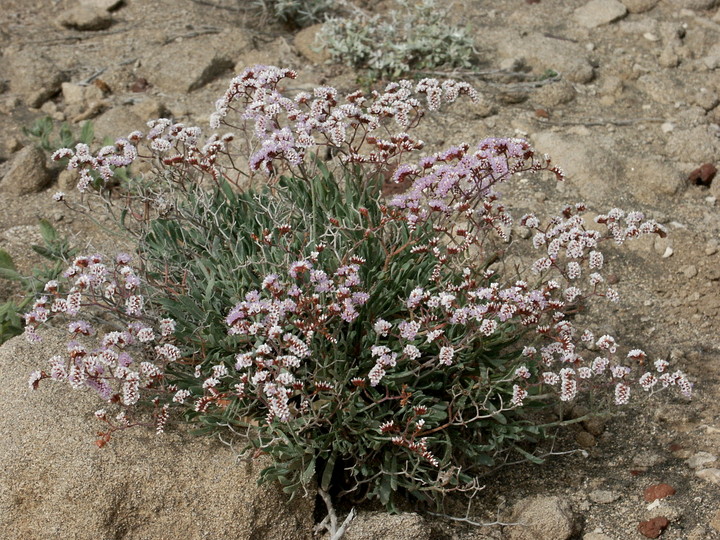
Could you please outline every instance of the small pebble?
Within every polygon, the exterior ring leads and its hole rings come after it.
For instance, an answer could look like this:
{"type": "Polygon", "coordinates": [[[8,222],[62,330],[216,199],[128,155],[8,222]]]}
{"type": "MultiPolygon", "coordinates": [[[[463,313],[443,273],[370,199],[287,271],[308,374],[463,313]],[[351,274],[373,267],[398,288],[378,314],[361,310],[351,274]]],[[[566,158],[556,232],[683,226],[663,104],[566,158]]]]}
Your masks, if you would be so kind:
{"type": "Polygon", "coordinates": [[[716,468],[709,468],[707,469],[703,469],[696,472],[696,476],[708,482],[715,484],[720,484],[720,469],[716,468]]]}
{"type": "Polygon", "coordinates": [[[716,456],[708,452],[701,451],[696,453],[690,457],[687,461],[688,466],[693,469],[698,469],[709,463],[713,463],[717,460],[716,456]]]}
{"type": "Polygon", "coordinates": [[[663,499],[676,493],[676,490],[671,486],[665,483],[660,483],[647,487],[644,491],[644,497],[645,501],[650,502],[656,501],[660,499],[663,499]]]}
{"type": "Polygon", "coordinates": [[[696,266],[692,265],[686,265],[681,268],[681,273],[688,279],[694,278],[698,275],[698,271],[696,266]]]}
{"type": "Polygon", "coordinates": [[[590,448],[594,447],[597,443],[596,438],[591,434],[586,431],[582,430],[583,431],[578,432],[575,437],[576,441],[581,447],[586,448],[590,448]]]}
{"type": "Polygon", "coordinates": [[[640,533],[648,538],[658,538],[669,525],[669,521],[666,517],[659,516],[643,522],[638,525],[638,530],[640,533]]]}
{"type": "Polygon", "coordinates": [[[592,502],[600,504],[608,504],[613,502],[619,499],[620,495],[619,493],[607,490],[595,490],[589,493],[589,497],[592,502]]]}

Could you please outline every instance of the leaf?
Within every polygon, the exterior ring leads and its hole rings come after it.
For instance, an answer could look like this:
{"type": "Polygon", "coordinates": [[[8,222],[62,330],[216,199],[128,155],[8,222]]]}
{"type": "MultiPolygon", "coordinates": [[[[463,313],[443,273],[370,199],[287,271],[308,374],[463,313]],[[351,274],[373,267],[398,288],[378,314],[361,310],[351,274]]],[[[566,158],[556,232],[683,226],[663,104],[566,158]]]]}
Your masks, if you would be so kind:
{"type": "Polygon", "coordinates": [[[39,219],[39,226],[41,235],[46,243],[50,244],[56,241],[58,236],[56,230],[48,221],[44,219],[39,219]]]}
{"type": "Polygon", "coordinates": [[[2,278],[13,281],[23,281],[23,276],[16,271],[6,268],[0,268],[0,278],[2,278]]]}
{"type": "Polygon", "coordinates": [[[535,464],[540,464],[545,463],[543,459],[524,450],[518,446],[514,444],[513,448],[524,457],[529,461],[535,464]]]}
{"type": "Polygon", "coordinates": [[[0,268],[10,270],[16,271],[17,270],[11,255],[7,251],[0,249],[0,268]]]}
{"type": "Polygon", "coordinates": [[[94,137],[94,128],[92,122],[86,121],[83,125],[81,130],[80,137],[80,142],[84,143],[89,145],[93,141],[94,137]]]}
{"type": "Polygon", "coordinates": [[[43,257],[47,259],[54,259],[54,252],[49,249],[45,247],[37,245],[31,245],[31,249],[43,257]]]}
{"type": "Polygon", "coordinates": [[[303,472],[301,476],[301,481],[303,484],[307,484],[311,481],[315,474],[316,462],[315,458],[312,458],[307,468],[303,472]]]}
{"type": "Polygon", "coordinates": [[[332,453],[325,466],[322,477],[321,482],[321,487],[325,492],[329,489],[332,476],[335,467],[336,459],[336,453],[332,453]]]}
{"type": "Polygon", "coordinates": [[[386,506],[389,504],[392,495],[391,478],[392,474],[385,474],[382,478],[378,487],[378,492],[379,498],[382,504],[386,506]]]}

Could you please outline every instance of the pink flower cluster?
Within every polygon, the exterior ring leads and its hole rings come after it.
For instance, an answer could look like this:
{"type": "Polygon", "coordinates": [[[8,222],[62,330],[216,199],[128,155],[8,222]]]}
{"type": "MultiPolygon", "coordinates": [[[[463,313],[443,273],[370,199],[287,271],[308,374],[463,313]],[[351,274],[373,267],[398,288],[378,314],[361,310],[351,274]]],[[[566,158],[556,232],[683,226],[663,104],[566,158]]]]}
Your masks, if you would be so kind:
{"type": "Polygon", "coordinates": [[[279,161],[294,167],[303,163],[309,150],[321,146],[327,146],[337,150],[345,162],[385,164],[406,153],[422,148],[423,142],[412,139],[405,131],[415,126],[423,114],[424,107],[415,94],[426,95],[428,110],[436,110],[444,103],[454,102],[460,95],[468,95],[473,101],[478,99],[474,89],[466,83],[449,80],[442,83],[434,79],[424,79],[417,83],[406,81],[391,83],[381,92],[374,91],[367,98],[359,90],[340,98],[336,89],[331,87],[317,87],[312,93],[302,92],[291,98],[284,96],[279,85],[283,79],[296,77],[296,71],[269,66],[253,66],[233,79],[224,95],[216,104],[216,111],[211,118],[211,125],[216,129],[222,122],[233,125],[226,119],[231,111],[237,112],[243,121],[252,122],[254,136],[260,140],[261,147],[250,157],[250,168],[270,174],[276,172],[279,161]],[[386,133],[391,118],[401,131],[386,138],[377,137],[376,132],[386,133]]]}
{"type": "MultiPolygon", "coordinates": [[[[65,354],[55,355],[48,360],[49,368],[31,373],[29,384],[34,390],[43,378],[67,383],[73,390],[91,388],[106,402],[118,404],[123,407],[131,407],[137,404],[143,391],[151,389],[161,391],[165,364],[181,359],[180,350],[169,341],[175,329],[174,320],[164,319],[154,326],[154,318],[146,314],[138,269],[131,265],[132,261],[128,254],[120,254],[108,268],[101,255],[77,256],[64,273],[62,282],[51,280],[45,286],[46,295],[36,301],[32,310],[25,315],[25,337],[32,342],[40,341],[37,327],[56,317],[64,317],[67,321],[67,331],[70,337],[65,354]],[[116,315],[121,324],[117,329],[98,332],[96,326],[78,317],[96,318],[103,312],[116,315]],[[154,344],[154,359],[146,353],[154,344]]],[[[124,426],[127,419],[124,412],[120,424],[124,426]]],[[[110,422],[104,412],[101,419],[110,422]]]]}
{"type": "Polygon", "coordinates": [[[235,372],[223,371],[220,375],[216,365],[204,382],[205,394],[196,400],[196,410],[200,410],[227,396],[215,389],[224,376],[239,381],[234,386],[234,394],[241,398],[256,399],[268,410],[267,421],[275,419],[286,421],[303,411],[313,393],[334,391],[334,384],[323,380],[300,380],[293,374],[305,362],[310,361],[312,340],[316,338],[336,342],[336,338],[326,330],[338,319],[351,324],[359,315],[358,310],[368,301],[368,295],[363,289],[359,274],[361,260],[353,258],[350,264],[340,266],[331,274],[317,267],[324,246],[319,246],[309,257],[289,263],[285,276],[270,274],[263,279],[262,290],[249,291],[242,302],[237,303],[225,318],[229,334],[242,338],[240,350],[236,355],[235,372]],[[291,411],[289,404],[290,397],[302,396],[299,410],[291,411]]]}
{"type": "Polygon", "coordinates": [[[102,148],[93,156],[87,144],[81,143],[77,144],[74,150],[67,148],[60,149],[52,154],[51,158],[56,161],[69,157],[67,170],[78,170],[80,177],[77,186],[79,191],[84,192],[96,180],[101,180],[103,184],[109,182],[114,176],[114,167],[126,167],[132,164],[138,156],[136,146],[129,139],[118,139],[114,146],[106,146],[102,148]]]}
{"type": "Polygon", "coordinates": [[[483,229],[493,229],[501,238],[506,238],[506,228],[512,224],[512,219],[503,206],[497,203],[497,194],[491,189],[494,185],[503,182],[519,172],[549,170],[556,174],[559,180],[563,179],[562,171],[551,164],[546,155],[538,161],[534,151],[526,141],[520,139],[490,138],[482,141],[473,149],[466,143],[421,159],[417,165],[402,165],[396,169],[392,179],[397,183],[413,181],[407,192],[393,198],[390,205],[405,210],[409,224],[414,227],[418,222],[423,222],[437,214],[443,214],[443,221],[467,223],[455,231],[455,243],[462,245],[472,241],[475,233],[483,229]]]}

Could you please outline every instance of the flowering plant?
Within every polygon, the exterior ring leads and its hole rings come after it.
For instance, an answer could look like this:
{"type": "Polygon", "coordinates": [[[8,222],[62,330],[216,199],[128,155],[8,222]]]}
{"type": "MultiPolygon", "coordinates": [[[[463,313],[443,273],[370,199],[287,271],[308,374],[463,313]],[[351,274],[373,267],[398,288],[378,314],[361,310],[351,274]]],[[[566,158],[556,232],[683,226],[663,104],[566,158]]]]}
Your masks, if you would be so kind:
{"type": "Polygon", "coordinates": [[[296,77],[291,70],[256,65],[235,78],[217,104],[211,125],[232,127],[241,136],[212,134],[202,143],[200,130],[163,119],[151,122],[146,137],[137,132],[93,154],[83,145],[55,153],[80,172],[79,190],[90,194],[94,188],[112,206],[112,193],[101,188],[117,168],[141,159],[155,160],[154,183],[140,182],[125,196],[122,216],[134,215],[138,222],[125,224],[137,239],[137,265],[124,253],[111,265],[98,256],[76,258],[61,280],[51,282],[26,318],[26,336],[37,340],[36,326],[57,315],[70,319],[68,352],[50,359],[50,368],[33,373],[31,387],[48,378],[67,382],[74,388],[90,387],[120,413],[101,409],[96,415],[108,424],[98,443],[105,444],[114,431],[142,422],[140,404],[153,404],[156,429],[161,433],[174,410],[203,429],[243,431],[252,447],[273,457],[262,478],[277,480],[291,493],[317,478],[320,489],[361,500],[374,497],[390,508],[398,491],[437,503],[446,492],[478,490],[476,475],[512,449],[531,456],[520,444],[559,424],[542,413],[541,405],[572,401],[585,391],[620,405],[628,402],[634,385],[649,394],[673,385],[689,396],[692,387],[685,376],[660,359],[648,368],[644,351],[621,352],[613,337],[574,327],[572,315],[590,301],[618,301],[618,293],[604,284],[602,245],[665,231],[638,213],[614,209],[595,218],[599,231],[585,224],[583,204],[565,207],[561,214],[544,221],[529,213],[520,219],[540,253],[522,275],[503,275],[499,268],[513,221],[495,187],[522,172],[548,171],[562,181],[562,172],[523,140],[493,138],[414,158],[424,144],[407,133],[430,111],[463,95],[475,100],[475,91],[463,82],[428,80],[394,83],[368,97],[357,91],[341,98],[335,88],[323,87],[289,98],[282,93],[282,79],[296,77]],[[386,179],[408,188],[389,199],[382,195],[386,179]],[[259,189],[233,189],[261,173],[268,179],[259,189]]]}

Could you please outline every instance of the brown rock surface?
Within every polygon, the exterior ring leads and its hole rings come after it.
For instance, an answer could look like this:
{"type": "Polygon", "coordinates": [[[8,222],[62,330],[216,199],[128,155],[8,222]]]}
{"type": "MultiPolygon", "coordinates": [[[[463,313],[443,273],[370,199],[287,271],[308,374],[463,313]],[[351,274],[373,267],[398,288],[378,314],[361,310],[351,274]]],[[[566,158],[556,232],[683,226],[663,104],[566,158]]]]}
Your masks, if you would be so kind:
{"type": "Polygon", "coordinates": [[[652,502],[659,499],[663,499],[676,493],[676,491],[673,487],[669,485],[664,483],[660,483],[647,487],[644,491],[644,500],[648,502],[652,502]]]}
{"type": "Polygon", "coordinates": [[[10,168],[0,182],[0,189],[9,193],[20,195],[39,192],[49,185],[52,180],[52,176],[46,165],[46,158],[44,152],[34,145],[29,145],[21,150],[13,157],[10,168]]]}
{"type": "Polygon", "coordinates": [[[0,416],[0,432],[13,435],[1,439],[0,456],[4,469],[0,491],[0,529],[5,540],[74,538],[78,540],[121,537],[126,540],[173,538],[254,538],[290,540],[311,538],[313,500],[297,497],[291,504],[276,486],[257,486],[257,477],[264,463],[240,464],[229,448],[212,439],[199,439],[177,433],[158,437],[146,429],[129,430],[116,436],[104,449],[98,449],[93,443],[98,424],[91,412],[103,404],[88,392],[73,392],[52,384],[44,385],[34,392],[28,388],[27,376],[64,345],[64,331],[55,329],[38,345],[29,345],[22,337],[14,338],[0,348],[0,370],[4,382],[0,390],[3,412],[0,416]]]}
{"type": "Polygon", "coordinates": [[[581,527],[580,519],[572,510],[569,503],[566,499],[555,496],[539,496],[520,500],[514,507],[510,521],[518,523],[505,529],[509,540],[567,540],[579,531],[581,527]]]}
{"type": "Polygon", "coordinates": [[[656,517],[649,520],[641,522],[638,526],[638,531],[644,536],[648,538],[658,538],[667,527],[669,523],[668,519],[664,517],[656,517]]]}

